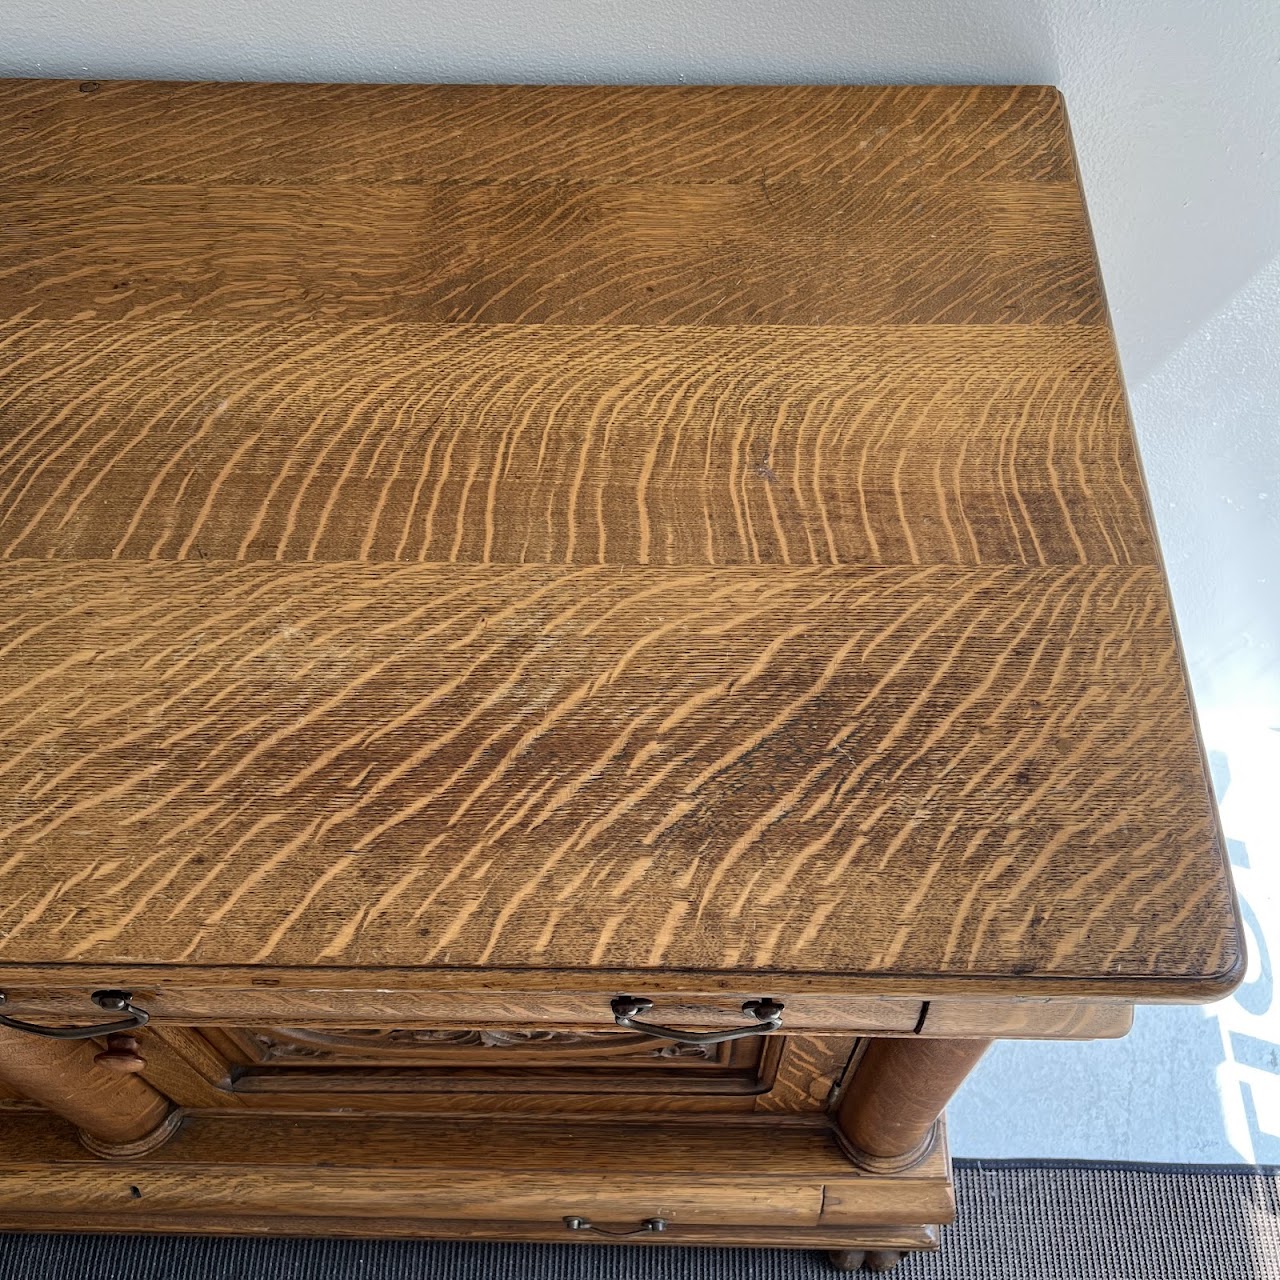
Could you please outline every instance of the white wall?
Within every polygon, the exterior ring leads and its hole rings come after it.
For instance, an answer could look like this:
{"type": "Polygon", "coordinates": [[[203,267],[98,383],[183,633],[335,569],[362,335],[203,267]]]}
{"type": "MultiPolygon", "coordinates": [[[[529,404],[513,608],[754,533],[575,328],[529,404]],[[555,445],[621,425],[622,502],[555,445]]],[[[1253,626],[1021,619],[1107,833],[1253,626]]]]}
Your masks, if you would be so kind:
{"type": "MultiPolygon", "coordinates": [[[[1211,746],[1226,757],[1237,781],[1231,799],[1256,852],[1280,826],[1280,753],[1273,785],[1267,785],[1268,748],[1280,723],[1280,0],[540,0],[217,0],[0,0],[0,75],[402,81],[654,81],[1051,82],[1067,95],[1122,357],[1197,697],[1211,746]]],[[[1280,852],[1261,868],[1256,854],[1241,887],[1260,916],[1280,925],[1280,852]]],[[[1280,1073],[1274,1121],[1280,1142],[1280,1073]]]]}

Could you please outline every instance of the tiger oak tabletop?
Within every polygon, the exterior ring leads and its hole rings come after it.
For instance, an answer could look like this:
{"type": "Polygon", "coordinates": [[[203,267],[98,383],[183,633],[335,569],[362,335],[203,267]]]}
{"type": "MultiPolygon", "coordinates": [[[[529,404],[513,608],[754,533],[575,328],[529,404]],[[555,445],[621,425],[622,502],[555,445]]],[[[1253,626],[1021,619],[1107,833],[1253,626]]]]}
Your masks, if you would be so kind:
{"type": "Polygon", "coordinates": [[[836,991],[1210,998],[1240,978],[1241,937],[1060,97],[1052,88],[623,88],[272,86],[0,81],[0,976],[179,967],[230,984],[253,972],[402,970],[530,985],[647,973],[685,990],[779,983],[836,991]]]}

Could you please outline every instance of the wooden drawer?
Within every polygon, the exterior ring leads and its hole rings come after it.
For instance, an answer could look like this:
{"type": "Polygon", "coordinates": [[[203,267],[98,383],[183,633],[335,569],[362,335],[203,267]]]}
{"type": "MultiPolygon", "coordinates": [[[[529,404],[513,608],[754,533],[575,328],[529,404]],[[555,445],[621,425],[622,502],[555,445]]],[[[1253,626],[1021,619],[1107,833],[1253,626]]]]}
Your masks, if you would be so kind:
{"type": "Polygon", "coordinates": [[[664,1234],[632,1237],[640,1242],[752,1242],[821,1247],[824,1243],[930,1245],[930,1224],[949,1222],[955,1214],[944,1138],[918,1167],[905,1174],[881,1175],[854,1172],[825,1128],[727,1118],[718,1121],[588,1120],[572,1125],[515,1118],[484,1120],[351,1117],[191,1116],[169,1143],[139,1161],[103,1162],[81,1148],[71,1127],[49,1116],[0,1115],[0,1227],[73,1229],[230,1231],[239,1234],[285,1229],[294,1234],[389,1234],[598,1240],[604,1237],[566,1227],[565,1218],[578,1216],[610,1230],[632,1230],[656,1216],[669,1224],[664,1234]]]}
{"type": "Polygon", "coordinates": [[[72,989],[34,987],[16,982],[4,984],[8,1011],[35,1021],[96,1021],[88,993],[95,988],[126,989],[155,1022],[189,1025],[246,1025],[366,1027],[411,1026],[470,1029],[489,1025],[501,1028],[534,1027],[590,1030],[614,1028],[612,997],[626,993],[653,998],[650,1020],[688,1028],[728,1028],[751,1024],[742,1012],[745,1002],[767,998],[782,1000],[787,1030],[853,1034],[865,1030],[911,1033],[918,1024],[923,1006],[921,1000],[832,996],[758,989],[709,992],[661,992],[621,985],[613,990],[549,992],[545,991],[421,990],[391,987],[292,987],[262,983],[244,989],[130,981],[127,975],[105,972],[91,984],[72,989]]]}
{"type": "Polygon", "coordinates": [[[783,1003],[785,1031],[829,1035],[923,1035],[931,1037],[1019,1037],[1069,1039],[1112,1038],[1128,1033],[1133,1011],[1128,1002],[1060,998],[916,999],[898,997],[834,995],[774,988],[708,992],[662,991],[638,981],[593,991],[549,991],[419,990],[389,985],[381,987],[297,987],[262,978],[245,987],[204,987],[179,980],[159,983],[108,970],[96,973],[76,987],[34,986],[16,979],[3,983],[7,1013],[36,1022],[95,1022],[101,1017],[88,998],[93,989],[127,989],[155,1023],[194,1026],[330,1026],[340,1028],[531,1028],[592,1031],[614,1028],[611,997],[624,992],[654,998],[649,1020],[689,1028],[708,1029],[744,1026],[743,1003],[767,997],[783,1003]]]}
{"type": "Polygon", "coordinates": [[[817,1226],[822,1206],[822,1185],[818,1182],[769,1185],[730,1176],[704,1178],[695,1186],[683,1175],[644,1175],[554,1174],[457,1170],[432,1177],[420,1170],[276,1169],[265,1175],[210,1179],[204,1170],[149,1168],[145,1172],[50,1171],[38,1182],[21,1174],[0,1177],[0,1211],[109,1211],[119,1206],[124,1186],[138,1186],[150,1212],[169,1214],[251,1212],[294,1217],[381,1217],[391,1202],[405,1216],[447,1219],[500,1220],[561,1225],[565,1216],[579,1216],[595,1221],[635,1225],[656,1217],[684,1224],[817,1226]]]}
{"type": "Polygon", "coordinates": [[[259,1026],[184,1028],[153,1025],[139,1035],[148,1081],[183,1107],[196,1110],[242,1110],[289,1114],[414,1114],[730,1112],[819,1113],[825,1109],[858,1041],[853,1037],[761,1036],[704,1046],[658,1040],[646,1035],[618,1030],[584,1032],[493,1028],[470,1029],[287,1027],[259,1026]]]}

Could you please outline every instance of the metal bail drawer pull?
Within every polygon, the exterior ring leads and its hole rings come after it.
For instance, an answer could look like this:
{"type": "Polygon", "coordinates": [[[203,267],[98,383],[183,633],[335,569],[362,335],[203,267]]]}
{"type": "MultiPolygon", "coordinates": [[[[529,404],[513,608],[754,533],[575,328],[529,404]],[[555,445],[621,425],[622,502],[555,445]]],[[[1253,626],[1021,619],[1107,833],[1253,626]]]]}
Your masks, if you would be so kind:
{"type": "MultiPolygon", "coordinates": [[[[93,992],[90,998],[99,1009],[115,1013],[122,1013],[127,1016],[115,1021],[89,1026],[45,1026],[24,1022],[0,1014],[0,1025],[39,1036],[60,1039],[89,1039],[132,1031],[147,1024],[150,1015],[131,1003],[131,993],[111,990],[93,992]]],[[[5,994],[0,991],[0,1006],[6,1002],[5,994]]]]}
{"type": "Polygon", "coordinates": [[[781,1029],[784,1004],[770,999],[750,1000],[743,1004],[741,1012],[756,1019],[756,1024],[723,1031],[698,1032],[667,1027],[638,1020],[635,1015],[645,1013],[654,1006],[651,1000],[619,995],[610,1002],[616,1025],[656,1037],[689,1044],[714,1044],[763,1034],[781,1029]]]}
{"type": "Polygon", "coordinates": [[[632,1230],[614,1231],[596,1226],[588,1219],[577,1216],[567,1216],[562,1219],[565,1226],[572,1231],[590,1231],[601,1235],[617,1237],[626,1237],[664,1232],[667,1228],[667,1221],[659,1216],[642,1220],[638,1228],[632,1230]]]}

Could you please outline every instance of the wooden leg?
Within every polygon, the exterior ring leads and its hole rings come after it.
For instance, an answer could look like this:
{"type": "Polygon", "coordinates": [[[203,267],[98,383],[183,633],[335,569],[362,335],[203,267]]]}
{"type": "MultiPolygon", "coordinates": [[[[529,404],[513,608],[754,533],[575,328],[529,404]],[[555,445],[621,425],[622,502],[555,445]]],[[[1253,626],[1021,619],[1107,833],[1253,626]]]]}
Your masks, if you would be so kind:
{"type": "Polygon", "coordinates": [[[935,1123],[953,1094],[989,1046],[991,1040],[904,1038],[872,1040],[858,1064],[838,1111],[837,1124],[843,1147],[853,1161],[870,1170],[886,1172],[908,1167],[924,1156],[932,1144],[935,1123]]]}
{"type": "Polygon", "coordinates": [[[106,1156],[134,1156],[159,1145],[177,1126],[177,1113],[171,1113],[170,1102],[138,1076],[109,1070],[94,1063],[98,1046],[91,1041],[44,1038],[0,1026],[0,1080],[24,1097],[36,1102],[79,1127],[81,1139],[95,1153],[106,1156]]]}

